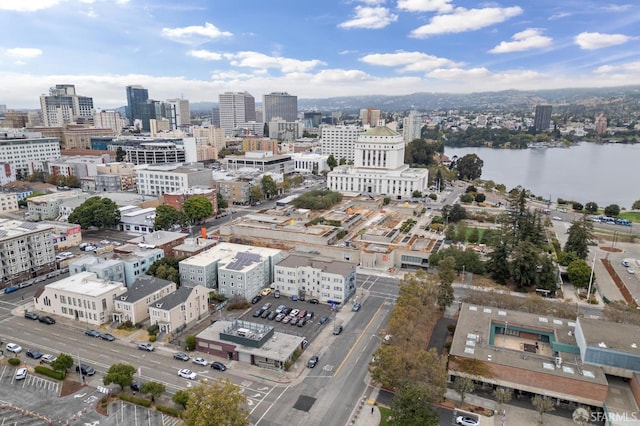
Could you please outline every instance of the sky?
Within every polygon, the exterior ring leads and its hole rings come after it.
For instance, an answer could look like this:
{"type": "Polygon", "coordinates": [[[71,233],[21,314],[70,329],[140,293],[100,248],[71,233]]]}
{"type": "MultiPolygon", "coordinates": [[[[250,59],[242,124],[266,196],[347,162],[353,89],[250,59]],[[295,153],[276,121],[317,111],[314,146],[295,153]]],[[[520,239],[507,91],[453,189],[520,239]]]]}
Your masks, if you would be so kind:
{"type": "Polygon", "coordinates": [[[39,96],[57,84],[74,84],[78,95],[93,97],[95,109],[107,109],[126,105],[126,85],[142,84],[154,100],[182,97],[193,102],[204,101],[217,102],[219,93],[248,91],[261,103],[263,93],[284,92],[303,98],[367,95],[400,95],[422,92],[466,93],[515,89],[524,90],[631,85],[640,84],[640,8],[636,0],[501,0],[497,2],[455,0],[0,0],[0,103],[10,108],[39,108],[39,96]]]}

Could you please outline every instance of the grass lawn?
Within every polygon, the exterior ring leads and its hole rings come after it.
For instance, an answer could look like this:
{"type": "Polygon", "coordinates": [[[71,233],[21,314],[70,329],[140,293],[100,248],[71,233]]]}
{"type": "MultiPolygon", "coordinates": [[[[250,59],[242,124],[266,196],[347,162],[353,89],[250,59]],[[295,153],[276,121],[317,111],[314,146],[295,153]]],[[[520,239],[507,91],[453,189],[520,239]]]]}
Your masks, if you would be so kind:
{"type": "Polygon", "coordinates": [[[635,211],[629,212],[631,211],[624,211],[620,213],[619,218],[625,219],[629,220],[633,222],[640,222],[640,212],[635,211]]]}
{"type": "Polygon", "coordinates": [[[380,410],[381,416],[380,426],[390,426],[392,423],[388,421],[389,416],[391,415],[391,411],[388,407],[378,406],[379,410],[380,410]]]}

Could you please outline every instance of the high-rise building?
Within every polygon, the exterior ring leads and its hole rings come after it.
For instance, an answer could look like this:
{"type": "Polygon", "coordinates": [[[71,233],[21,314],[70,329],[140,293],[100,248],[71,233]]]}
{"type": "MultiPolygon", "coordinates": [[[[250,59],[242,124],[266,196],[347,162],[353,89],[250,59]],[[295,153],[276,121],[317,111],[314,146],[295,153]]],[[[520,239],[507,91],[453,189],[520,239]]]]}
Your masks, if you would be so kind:
{"type": "Polygon", "coordinates": [[[422,115],[415,111],[411,111],[408,116],[403,119],[403,138],[406,144],[416,139],[421,139],[422,121],[422,115]]]}
{"type": "Polygon", "coordinates": [[[93,118],[93,100],[91,97],[79,96],[75,93],[75,85],[59,84],[54,87],[50,88],[48,96],[44,95],[40,95],[40,100],[43,123],[44,127],[61,127],[67,124],[74,123],[83,118],[93,118]]]}
{"type": "Polygon", "coordinates": [[[128,123],[126,119],[117,111],[99,111],[94,116],[94,126],[98,128],[109,128],[113,130],[115,135],[119,135],[124,127],[126,127],[128,123]]]}
{"type": "Polygon", "coordinates": [[[381,110],[374,108],[360,109],[360,118],[363,126],[375,127],[377,126],[381,116],[381,110]]]}
{"type": "Polygon", "coordinates": [[[224,129],[225,135],[231,135],[232,131],[241,123],[255,121],[255,98],[247,92],[226,92],[219,95],[220,128],[224,129]]]}
{"type": "Polygon", "coordinates": [[[136,119],[144,121],[145,117],[148,122],[148,109],[147,102],[149,98],[148,95],[148,90],[139,85],[126,86],[127,101],[126,116],[129,121],[129,125],[133,125],[136,119]]]}
{"type": "Polygon", "coordinates": [[[188,126],[191,124],[190,117],[190,110],[189,101],[186,99],[177,98],[175,99],[168,99],[167,102],[172,105],[175,112],[175,125],[178,127],[184,126],[188,126]]]}
{"type": "Polygon", "coordinates": [[[534,126],[535,130],[540,131],[548,131],[551,123],[552,105],[537,105],[535,109],[534,126]]]}
{"type": "Polygon", "coordinates": [[[339,126],[321,126],[321,133],[322,153],[326,155],[333,155],[337,161],[344,159],[347,161],[353,161],[355,145],[359,136],[366,130],[360,126],[339,126]]]}
{"type": "Polygon", "coordinates": [[[601,135],[605,133],[607,129],[607,119],[603,114],[599,114],[596,118],[595,123],[595,130],[598,135],[601,135]]]}
{"type": "Polygon", "coordinates": [[[269,123],[274,118],[279,117],[283,119],[287,122],[293,122],[297,120],[297,96],[291,95],[285,92],[273,92],[269,94],[263,95],[263,122],[269,123]]]}

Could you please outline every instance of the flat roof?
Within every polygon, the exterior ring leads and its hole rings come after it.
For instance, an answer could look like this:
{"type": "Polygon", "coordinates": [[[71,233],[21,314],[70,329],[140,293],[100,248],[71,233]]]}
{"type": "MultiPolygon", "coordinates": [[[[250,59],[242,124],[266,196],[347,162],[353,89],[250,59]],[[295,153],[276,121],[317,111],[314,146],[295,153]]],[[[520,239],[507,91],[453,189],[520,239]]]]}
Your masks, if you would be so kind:
{"type": "Polygon", "coordinates": [[[583,332],[587,345],[591,347],[607,348],[618,351],[636,355],[640,355],[640,326],[635,325],[610,322],[588,318],[578,318],[578,323],[583,332]]]}
{"type": "Polygon", "coordinates": [[[29,222],[18,220],[1,218],[0,221],[0,241],[17,237],[33,233],[47,230],[54,231],[53,225],[42,222],[29,222]]]}
{"type": "Polygon", "coordinates": [[[326,273],[345,276],[353,272],[355,265],[351,263],[334,260],[330,258],[306,254],[294,253],[289,256],[278,263],[277,266],[292,268],[303,267],[310,267],[324,271],[326,273]]]}
{"type": "Polygon", "coordinates": [[[106,293],[108,293],[118,288],[127,289],[123,283],[114,281],[107,281],[102,279],[98,279],[95,273],[91,272],[81,272],[44,286],[50,289],[54,289],[89,297],[98,297],[106,293]]]}
{"type": "Polygon", "coordinates": [[[252,253],[262,257],[269,257],[278,255],[281,251],[281,250],[264,247],[257,247],[233,243],[223,242],[196,255],[181,261],[180,263],[185,265],[204,266],[208,265],[215,261],[225,262],[230,261],[240,253],[252,253]]]}

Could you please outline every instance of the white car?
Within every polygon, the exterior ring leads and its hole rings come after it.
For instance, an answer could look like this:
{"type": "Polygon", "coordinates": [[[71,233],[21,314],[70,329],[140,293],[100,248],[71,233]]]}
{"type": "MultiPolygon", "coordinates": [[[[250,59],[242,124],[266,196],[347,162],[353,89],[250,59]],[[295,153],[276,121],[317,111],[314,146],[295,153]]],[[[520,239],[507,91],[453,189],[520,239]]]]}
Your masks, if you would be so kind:
{"type": "Polygon", "coordinates": [[[46,354],[42,356],[41,361],[49,364],[55,361],[58,358],[55,356],[50,354],[46,354]]]}
{"type": "Polygon", "coordinates": [[[188,369],[180,369],[178,372],[178,376],[180,376],[180,377],[192,380],[195,380],[197,377],[196,373],[195,373],[188,369]]]}
{"type": "Polygon", "coordinates": [[[456,423],[457,425],[466,426],[479,426],[479,421],[476,419],[472,417],[466,416],[458,416],[456,419],[456,423]]]}
{"type": "Polygon", "coordinates": [[[22,351],[22,347],[17,344],[13,343],[9,343],[6,345],[6,349],[10,352],[12,352],[16,354],[20,353],[22,351]]]}
{"type": "Polygon", "coordinates": [[[562,221],[562,218],[558,216],[554,216],[553,219],[554,220],[558,221],[562,221]]]}
{"type": "Polygon", "coordinates": [[[628,268],[627,271],[629,274],[635,274],[635,272],[632,268],[628,268]]]}
{"type": "Polygon", "coordinates": [[[15,376],[15,380],[22,380],[26,378],[27,374],[27,368],[19,368],[16,372],[15,376]]]}
{"type": "Polygon", "coordinates": [[[290,313],[289,315],[292,317],[293,317],[297,316],[300,311],[298,310],[300,309],[293,309],[290,313]]]}
{"type": "Polygon", "coordinates": [[[206,366],[208,365],[208,362],[203,358],[199,357],[192,359],[192,362],[199,365],[206,366]]]}

